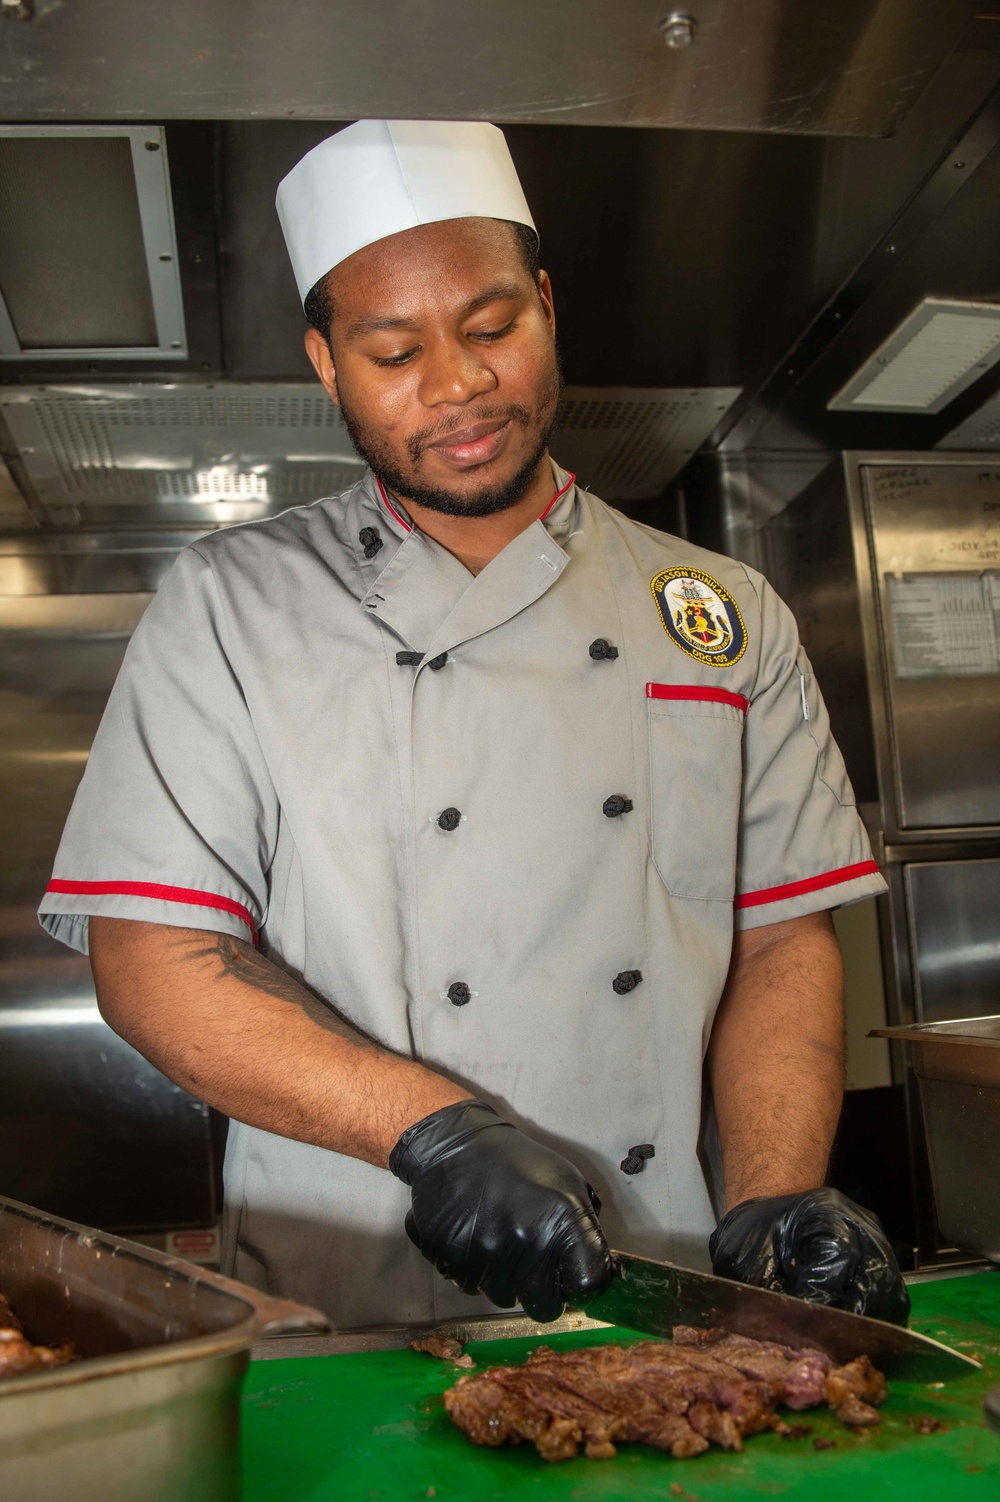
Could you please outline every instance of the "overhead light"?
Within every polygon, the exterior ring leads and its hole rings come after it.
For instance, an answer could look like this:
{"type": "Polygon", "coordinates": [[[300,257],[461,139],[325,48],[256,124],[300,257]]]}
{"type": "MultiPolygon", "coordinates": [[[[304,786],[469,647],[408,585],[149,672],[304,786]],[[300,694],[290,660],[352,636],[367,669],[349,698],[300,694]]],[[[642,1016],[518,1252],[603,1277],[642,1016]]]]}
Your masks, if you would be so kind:
{"type": "Polygon", "coordinates": [[[1000,358],[1000,304],[929,297],[922,301],[827,404],[829,410],[928,413],[938,413],[956,396],[974,382],[1000,358]]]}

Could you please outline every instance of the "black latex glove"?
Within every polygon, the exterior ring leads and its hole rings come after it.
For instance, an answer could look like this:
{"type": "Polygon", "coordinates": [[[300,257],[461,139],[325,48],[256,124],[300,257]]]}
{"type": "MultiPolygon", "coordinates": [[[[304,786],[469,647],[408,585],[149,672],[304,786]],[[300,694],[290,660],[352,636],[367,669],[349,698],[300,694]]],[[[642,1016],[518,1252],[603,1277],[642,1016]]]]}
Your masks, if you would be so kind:
{"type": "Polygon", "coordinates": [[[398,1140],[389,1159],[390,1170],[412,1189],[411,1208],[405,1219],[406,1233],[427,1259],[467,1294],[484,1293],[500,1308],[521,1303],[528,1315],[542,1322],[557,1319],[565,1301],[578,1302],[606,1287],[612,1276],[612,1258],[598,1220],[599,1201],[576,1168],[558,1154],[523,1134],[483,1101],[471,1100],[444,1107],[410,1127],[398,1140]]]}
{"type": "Polygon", "coordinates": [[[787,1196],[747,1200],[727,1213],[709,1241],[715,1274],[905,1326],[911,1303],[885,1232],[876,1216],[830,1187],[787,1196]]]}

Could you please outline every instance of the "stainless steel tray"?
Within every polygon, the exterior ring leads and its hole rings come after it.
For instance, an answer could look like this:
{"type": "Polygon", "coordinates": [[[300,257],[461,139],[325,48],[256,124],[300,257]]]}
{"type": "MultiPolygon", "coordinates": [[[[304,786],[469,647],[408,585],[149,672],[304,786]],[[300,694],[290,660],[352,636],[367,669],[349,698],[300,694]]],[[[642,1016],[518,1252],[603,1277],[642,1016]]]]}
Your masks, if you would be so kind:
{"type": "Polygon", "coordinates": [[[953,1244],[1000,1263],[1000,1196],[997,1192],[995,1163],[1000,1145],[1000,1015],[873,1030],[868,1036],[890,1038],[910,1047],[914,1072],[918,1081],[938,1219],[943,1237],[953,1244]]]}
{"type": "Polygon", "coordinates": [[[7,1502],[199,1502],[234,1502],[239,1496],[239,1391],[252,1343],[266,1334],[328,1331],[330,1322],[316,1310],[267,1295],[174,1258],[0,1197],[0,1285],[34,1341],[57,1344],[72,1339],[82,1360],[0,1381],[0,1496],[7,1502]]]}

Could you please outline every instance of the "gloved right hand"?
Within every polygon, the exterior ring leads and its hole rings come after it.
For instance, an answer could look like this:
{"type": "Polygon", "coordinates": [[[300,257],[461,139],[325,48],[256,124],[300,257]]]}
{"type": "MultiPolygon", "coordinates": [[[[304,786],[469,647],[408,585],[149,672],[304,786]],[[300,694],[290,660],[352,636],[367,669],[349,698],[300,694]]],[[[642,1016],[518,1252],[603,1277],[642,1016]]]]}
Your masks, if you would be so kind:
{"type": "Polygon", "coordinates": [[[467,1294],[484,1293],[500,1308],[521,1303],[528,1315],[542,1322],[557,1318],[566,1302],[580,1302],[604,1289],[612,1278],[612,1257],[598,1220],[599,1201],[577,1169],[564,1158],[522,1133],[484,1101],[467,1100],[444,1107],[405,1130],[390,1155],[389,1169],[413,1190],[405,1223],[406,1233],[428,1260],[467,1294]]]}

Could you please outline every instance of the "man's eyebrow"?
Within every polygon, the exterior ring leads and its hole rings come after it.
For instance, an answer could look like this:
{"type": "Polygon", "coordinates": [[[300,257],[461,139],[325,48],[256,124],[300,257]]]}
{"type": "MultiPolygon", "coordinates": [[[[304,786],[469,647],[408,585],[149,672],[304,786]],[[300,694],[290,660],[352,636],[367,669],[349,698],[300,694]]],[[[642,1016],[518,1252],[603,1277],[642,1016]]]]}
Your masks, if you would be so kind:
{"type": "MultiPolygon", "coordinates": [[[[372,315],[355,320],[345,332],[347,340],[354,340],[376,332],[412,329],[418,326],[416,320],[403,317],[372,315]]],[[[468,301],[461,310],[461,317],[465,318],[494,302],[515,300],[523,295],[523,288],[512,282],[495,284],[468,301]]]]}

